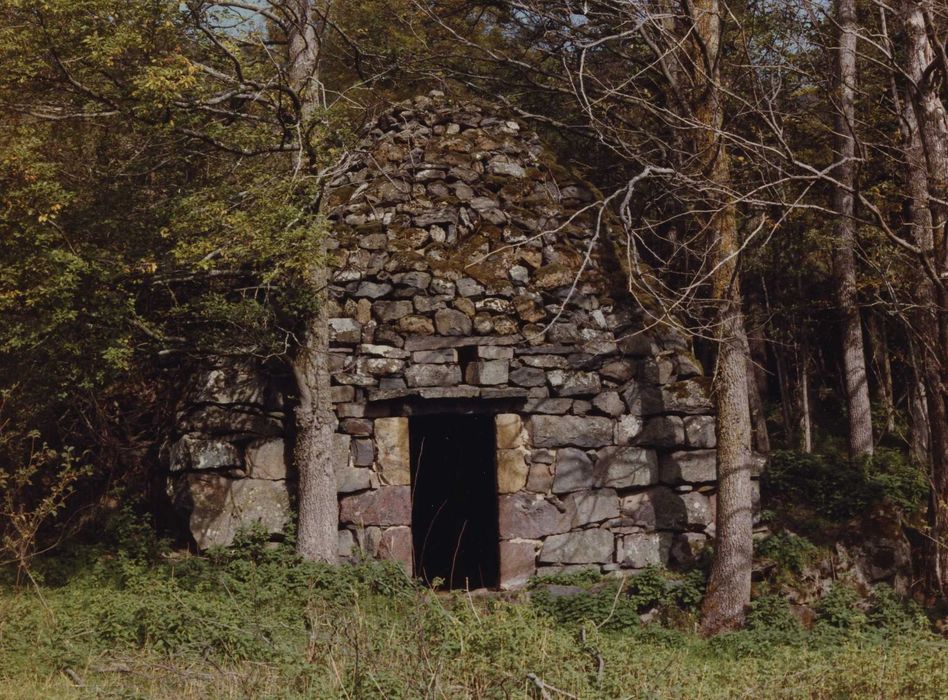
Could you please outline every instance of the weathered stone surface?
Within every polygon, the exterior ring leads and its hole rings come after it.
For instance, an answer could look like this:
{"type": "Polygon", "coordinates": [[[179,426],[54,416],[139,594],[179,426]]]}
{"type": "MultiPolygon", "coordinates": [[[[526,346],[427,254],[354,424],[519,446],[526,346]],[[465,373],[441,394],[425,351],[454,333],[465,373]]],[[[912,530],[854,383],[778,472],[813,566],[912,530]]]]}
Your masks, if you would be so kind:
{"type": "Polygon", "coordinates": [[[598,374],[593,372],[573,372],[561,370],[551,370],[547,375],[547,379],[556,394],[560,396],[585,396],[597,394],[601,389],[601,382],[598,374]]]}
{"type": "Polygon", "coordinates": [[[375,419],[375,448],[379,474],[382,483],[389,485],[409,485],[410,478],[409,419],[405,417],[390,417],[375,419]]]}
{"type": "Polygon", "coordinates": [[[695,450],[691,451],[680,451],[661,456],[661,480],[666,483],[672,484],[684,482],[691,483],[713,482],[716,477],[716,455],[714,450],[695,450]]]}
{"type": "Polygon", "coordinates": [[[552,465],[534,461],[530,466],[526,487],[528,491],[539,493],[546,493],[550,491],[553,485],[554,475],[552,465]]]}
{"type": "Polygon", "coordinates": [[[373,430],[373,420],[365,418],[345,418],[339,422],[339,430],[344,433],[357,436],[368,436],[372,434],[373,430]]]}
{"type": "Polygon", "coordinates": [[[175,507],[187,514],[190,533],[201,550],[214,546],[226,546],[231,544],[238,529],[258,523],[270,534],[280,534],[291,520],[288,492],[283,481],[242,478],[234,479],[211,473],[192,473],[182,476],[176,485],[174,497],[175,507]]]}
{"type": "Polygon", "coordinates": [[[709,499],[704,495],[696,491],[682,494],[680,499],[684,506],[686,517],[686,524],[690,527],[704,527],[711,524],[713,520],[709,499]]]}
{"type": "Polygon", "coordinates": [[[495,426],[497,449],[513,449],[522,447],[526,444],[527,436],[524,429],[523,422],[519,414],[511,413],[506,414],[497,414],[495,417],[495,426]]]}
{"type": "Polygon", "coordinates": [[[698,448],[716,448],[715,420],[713,416],[686,416],[683,420],[686,442],[689,447],[698,448]]]}
{"type": "Polygon", "coordinates": [[[674,535],[669,553],[669,562],[673,565],[685,568],[691,568],[698,564],[702,553],[708,545],[708,537],[701,533],[685,532],[674,535]]]}
{"type": "Polygon", "coordinates": [[[375,344],[362,344],[357,347],[357,351],[363,354],[384,358],[395,359],[407,359],[411,353],[400,348],[389,345],[375,344]]]}
{"type": "Polygon", "coordinates": [[[356,545],[355,534],[350,530],[344,529],[338,531],[337,538],[337,551],[340,557],[344,559],[350,559],[355,555],[356,545]]]}
{"type": "Polygon", "coordinates": [[[333,451],[333,463],[335,471],[338,472],[349,467],[351,458],[351,436],[346,434],[338,433],[334,433],[332,449],[333,451]]]}
{"type": "Polygon", "coordinates": [[[459,311],[451,309],[441,309],[435,313],[435,328],[440,335],[451,336],[465,336],[470,334],[472,330],[472,323],[470,318],[465,314],[459,311]]]}
{"type": "Polygon", "coordinates": [[[410,525],[411,519],[410,486],[383,486],[379,488],[354,495],[346,496],[340,499],[340,519],[342,523],[362,526],[371,525],[381,526],[410,525]]]}
{"type": "Polygon", "coordinates": [[[622,537],[619,541],[617,552],[617,559],[621,566],[629,568],[642,568],[652,565],[662,565],[667,563],[671,537],[663,533],[634,533],[622,537]]]}
{"type": "Polygon", "coordinates": [[[434,325],[431,320],[426,317],[417,315],[410,315],[398,320],[398,329],[405,333],[423,335],[432,335],[435,330],[434,325]]]}
{"type": "Polygon", "coordinates": [[[356,364],[358,373],[375,377],[398,375],[404,370],[405,365],[405,361],[401,359],[388,358],[382,357],[360,357],[356,364]]]}
{"type": "Polygon", "coordinates": [[[678,416],[657,416],[648,419],[636,440],[637,444],[659,447],[680,447],[685,445],[685,433],[682,418],[678,416]]]}
{"type": "Polygon", "coordinates": [[[631,360],[623,359],[608,361],[599,371],[600,375],[605,379],[621,384],[626,382],[635,376],[635,365],[631,360]]]}
{"type": "Polygon", "coordinates": [[[615,443],[618,445],[627,445],[632,443],[640,433],[643,427],[643,421],[638,415],[623,415],[617,420],[615,428],[615,443]]]}
{"type": "Polygon", "coordinates": [[[400,300],[398,301],[378,301],[374,303],[372,307],[373,315],[380,321],[386,322],[391,321],[396,321],[408,316],[413,313],[414,307],[411,301],[400,300]]]}
{"type": "Polygon", "coordinates": [[[568,509],[574,512],[571,524],[573,528],[579,527],[608,520],[619,516],[619,500],[614,489],[596,489],[571,493],[565,498],[568,509]]]}
{"type": "Polygon", "coordinates": [[[282,438],[262,441],[256,441],[247,446],[245,453],[245,459],[247,470],[252,478],[277,480],[286,478],[285,444],[282,438]]]}
{"type": "Polygon", "coordinates": [[[612,561],[615,544],[613,534],[606,530],[593,529],[550,536],[545,540],[539,556],[539,562],[546,563],[582,564],[593,563],[604,563],[612,561]]]}
{"type": "Polygon", "coordinates": [[[461,371],[459,366],[452,364],[413,364],[406,370],[405,377],[409,387],[453,386],[461,383],[461,371]]]}
{"type": "Polygon", "coordinates": [[[398,526],[385,529],[382,533],[376,550],[377,556],[381,559],[395,562],[401,565],[408,575],[413,575],[413,545],[411,529],[406,526],[398,526]]]}
{"type": "Polygon", "coordinates": [[[501,541],[500,546],[500,587],[504,590],[509,590],[519,588],[527,584],[536,573],[536,559],[538,543],[532,541],[517,540],[513,541],[501,541]]]}
{"type": "Polygon", "coordinates": [[[558,398],[550,398],[543,396],[529,399],[524,405],[523,410],[528,413],[534,413],[556,415],[561,415],[569,412],[573,402],[572,399],[558,398]]]}
{"type": "Polygon", "coordinates": [[[653,450],[627,446],[625,447],[606,447],[599,451],[596,469],[602,476],[601,485],[616,488],[626,488],[636,486],[647,486],[658,482],[659,473],[657,456],[653,450]]]}
{"type": "Polygon", "coordinates": [[[553,493],[566,493],[595,487],[600,481],[599,474],[595,469],[592,461],[584,451],[576,448],[565,447],[558,450],[556,454],[556,460],[554,464],[554,478],[552,486],[553,493]]]}
{"type": "Polygon", "coordinates": [[[708,396],[709,386],[709,381],[704,378],[692,378],[661,387],[661,406],[650,411],[646,405],[646,412],[652,413],[659,412],[666,412],[688,414],[699,414],[708,413],[712,407],[708,396]]]}
{"type": "Polygon", "coordinates": [[[265,375],[249,363],[232,361],[201,373],[196,377],[189,392],[189,398],[193,403],[230,404],[251,404],[263,407],[275,407],[277,403],[275,394],[265,375]]]}
{"type": "Polygon", "coordinates": [[[202,433],[207,436],[232,435],[239,433],[276,437],[283,433],[282,415],[265,413],[258,409],[235,405],[226,406],[212,405],[199,406],[182,418],[178,426],[183,430],[202,433]]]}
{"type": "Polygon", "coordinates": [[[468,383],[479,385],[497,385],[506,384],[508,380],[508,362],[505,360],[486,360],[482,361],[471,362],[467,366],[465,372],[466,376],[465,378],[468,383]]]}
{"type": "Polygon", "coordinates": [[[393,289],[392,285],[385,283],[379,283],[363,281],[359,285],[353,296],[359,298],[379,299],[389,294],[393,289]]]}
{"type": "Polygon", "coordinates": [[[412,362],[419,364],[443,364],[454,363],[458,361],[457,350],[452,348],[443,348],[443,349],[415,351],[412,355],[412,362]]]}
{"type": "Polygon", "coordinates": [[[175,442],[170,451],[170,472],[234,469],[243,467],[243,462],[235,445],[226,440],[196,435],[185,435],[175,442]]]}
{"type": "Polygon", "coordinates": [[[625,406],[618,393],[614,391],[607,391],[600,394],[593,399],[592,404],[601,412],[611,416],[620,416],[625,410],[625,406]]]}
{"type": "Polygon", "coordinates": [[[375,459],[375,453],[373,441],[365,439],[359,439],[353,441],[351,448],[352,457],[354,465],[360,467],[371,467],[375,459]]]}
{"type": "Polygon", "coordinates": [[[548,500],[528,493],[521,492],[510,495],[499,496],[499,530],[501,539],[513,539],[517,538],[538,539],[569,530],[571,518],[569,513],[561,510],[548,500]]]}
{"type": "Polygon", "coordinates": [[[510,382],[517,385],[527,387],[533,387],[544,386],[546,383],[546,372],[540,368],[532,367],[520,367],[511,371],[509,375],[510,382]]]}
{"type": "Polygon", "coordinates": [[[526,486],[529,469],[526,459],[527,451],[525,447],[510,449],[499,449],[496,454],[497,468],[497,487],[499,493],[513,493],[522,489],[526,486]]]}
{"type": "Polygon", "coordinates": [[[666,384],[673,380],[675,365],[671,358],[663,356],[651,358],[642,363],[641,368],[641,377],[643,381],[655,384],[666,384]]]}
{"type": "Polygon", "coordinates": [[[558,416],[548,415],[538,415],[532,417],[530,421],[533,434],[533,444],[537,447],[548,447],[573,446],[590,448],[603,446],[612,442],[614,422],[610,419],[601,417],[558,416]]]}
{"type": "Polygon", "coordinates": [[[377,485],[373,478],[374,475],[371,469],[365,468],[359,468],[347,465],[341,469],[336,469],[336,475],[337,493],[343,494],[347,494],[365,490],[377,485]]]}

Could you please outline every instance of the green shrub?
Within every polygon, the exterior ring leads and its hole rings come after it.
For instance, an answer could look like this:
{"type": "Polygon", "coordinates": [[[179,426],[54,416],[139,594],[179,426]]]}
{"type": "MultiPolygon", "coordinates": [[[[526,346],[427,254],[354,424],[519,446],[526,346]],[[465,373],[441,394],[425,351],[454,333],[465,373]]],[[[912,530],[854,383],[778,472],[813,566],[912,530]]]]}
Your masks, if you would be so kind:
{"type": "Polygon", "coordinates": [[[781,532],[768,536],[755,544],[755,556],[775,563],[777,579],[800,575],[806,567],[816,559],[820,550],[806,538],[787,532],[781,532]]]}
{"type": "Polygon", "coordinates": [[[857,462],[852,462],[838,452],[809,453],[781,450],[772,453],[770,465],[761,478],[762,495],[766,502],[805,506],[822,517],[835,521],[845,520],[865,512],[868,508],[887,500],[906,513],[913,513],[923,504],[927,488],[924,473],[901,451],[889,448],[880,448],[873,457],[857,462]]]}
{"type": "Polygon", "coordinates": [[[927,630],[929,626],[929,622],[923,611],[916,601],[900,596],[888,584],[877,584],[873,590],[869,601],[870,605],[867,614],[867,622],[874,627],[888,633],[893,633],[897,634],[927,630]]]}
{"type": "Polygon", "coordinates": [[[861,599],[856,591],[845,585],[835,583],[828,592],[820,601],[816,608],[817,616],[817,625],[845,631],[854,631],[864,626],[866,622],[866,613],[860,608],[861,599]]]}

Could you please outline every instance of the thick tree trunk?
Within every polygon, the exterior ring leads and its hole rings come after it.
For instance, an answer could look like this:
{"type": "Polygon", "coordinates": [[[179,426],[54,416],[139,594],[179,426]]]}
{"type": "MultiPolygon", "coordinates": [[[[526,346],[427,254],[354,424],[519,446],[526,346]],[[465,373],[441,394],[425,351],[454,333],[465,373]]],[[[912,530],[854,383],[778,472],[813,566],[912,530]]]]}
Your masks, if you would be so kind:
{"type": "Polygon", "coordinates": [[[837,19],[840,32],[836,71],[836,85],[837,109],[835,125],[836,157],[843,162],[834,170],[837,184],[834,190],[833,205],[836,213],[834,261],[838,304],[841,318],[844,380],[849,422],[849,444],[851,457],[860,457],[873,454],[872,420],[867,378],[863,337],[857,295],[855,255],[854,212],[855,160],[855,92],[857,75],[856,70],[856,23],[855,0],[837,0],[837,19]]]}
{"type": "MultiPolygon", "coordinates": [[[[294,460],[298,475],[298,529],[297,550],[304,559],[332,563],[337,561],[338,533],[338,500],[333,455],[333,439],[336,423],[330,392],[328,305],[328,275],[325,246],[321,245],[308,276],[307,283],[316,300],[316,312],[307,320],[292,364],[299,400],[296,412],[296,442],[294,448],[294,460]]],[[[310,150],[305,142],[309,120],[320,105],[320,87],[317,74],[320,47],[311,0],[284,0],[288,16],[292,18],[287,44],[289,83],[298,99],[298,117],[302,125],[297,170],[303,172],[314,167],[307,159],[310,150]]]]}
{"type": "Polygon", "coordinates": [[[738,270],[739,245],[734,202],[728,195],[731,184],[729,157],[721,136],[723,110],[719,68],[721,18],[718,0],[696,0],[691,6],[695,35],[691,55],[696,91],[694,114],[700,125],[696,130],[695,151],[703,168],[702,175],[709,181],[708,196],[712,216],[705,222],[714,272],[712,276],[712,294],[717,304],[716,337],[718,352],[712,391],[717,411],[717,474],[718,482],[715,551],[707,593],[702,608],[701,631],[705,634],[714,634],[742,626],[750,599],[752,556],[751,422],[748,402],[747,347],[738,270]]]}
{"type": "Polygon", "coordinates": [[[944,593],[948,590],[948,390],[948,314],[943,277],[947,262],[937,252],[944,249],[946,211],[945,198],[948,193],[948,122],[943,104],[928,69],[935,58],[925,27],[924,9],[931,10],[929,1],[902,0],[901,11],[905,39],[904,72],[909,82],[909,93],[904,109],[905,146],[908,183],[911,197],[913,237],[921,253],[921,269],[918,282],[919,310],[914,319],[920,341],[921,370],[924,376],[931,462],[931,493],[929,517],[933,547],[929,577],[932,587],[944,593]]]}

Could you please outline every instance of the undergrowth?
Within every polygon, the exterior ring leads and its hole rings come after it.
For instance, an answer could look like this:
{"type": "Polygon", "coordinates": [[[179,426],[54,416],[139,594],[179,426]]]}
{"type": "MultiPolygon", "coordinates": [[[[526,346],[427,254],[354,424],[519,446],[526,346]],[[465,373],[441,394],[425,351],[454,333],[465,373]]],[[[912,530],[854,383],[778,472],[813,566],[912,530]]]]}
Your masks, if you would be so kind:
{"type": "Polygon", "coordinates": [[[35,563],[41,590],[0,585],[0,697],[19,698],[426,698],[782,698],[941,698],[948,692],[947,643],[929,632],[921,612],[882,587],[869,602],[855,600],[844,588],[826,597],[812,632],[801,629],[783,599],[762,596],[755,601],[746,630],[707,641],[691,632],[704,583],[697,574],[682,577],[655,568],[623,581],[587,573],[536,580],[530,592],[506,597],[437,593],[417,585],[394,565],[376,562],[333,568],[298,561],[289,544],[272,546],[260,533],[244,532],[237,546],[201,557],[171,555],[131,520],[112,528],[108,547],[82,548],[35,563]]]}

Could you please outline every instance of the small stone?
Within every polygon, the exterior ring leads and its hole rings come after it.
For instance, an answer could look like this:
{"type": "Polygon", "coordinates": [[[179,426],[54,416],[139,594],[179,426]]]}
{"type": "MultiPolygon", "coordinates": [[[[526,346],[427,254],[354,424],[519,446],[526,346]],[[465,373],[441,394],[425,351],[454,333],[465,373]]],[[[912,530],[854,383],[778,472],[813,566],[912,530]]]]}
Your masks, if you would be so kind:
{"type": "Polygon", "coordinates": [[[400,331],[411,334],[420,335],[432,335],[435,330],[433,323],[429,318],[422,316],[412,315],[399,319],[397,324],[400,331]]]}
{"type": "Polygon", "coordinates": [[[474,304],[471,300],[464,298],[458,298],[453,303],[454,307],[472,319],[476,316],[476,308],[474,304]]]}
{"type": "Polygon", "coordinates": [[[393,289],[392,285],[385,283],[379,283],[363,281],[358,287],[353,296],[357,298],[362,297],[372,299],[377,299],[388,295],[393,289]]]}
{"type": "Polygon", "coordinates": [[[357,439],[352,442],[352,456],[354,465],[360,467],[370,467],[374,464],[375,452],[372,440],[365,440],[357,439]]]}
{"type": "Polygon", "coordinates": [[[642,429],[643,425],[642,419],[636,415],[623,415],[617,420],[615,430],[615,441],[617,445],[629,445],[638,436],[642,429]]]}
{"type": "Polygon", "coordinates": [[[554,479],[553,469],[551,464],[536,462],[534,458],[534,462],[530,465],[526,487],[526,490],[538,493],[546,493],[551,491],[554,479]]]}
{"type": "Polygon", "coordinates": [[[455,336],[459,336],[470,335],[472,328],[472,323],[470,318],[465,314],[459,311],[450,309],[441,309],[435,313],[435,326],[437,331],[440,335],[455,336]]]}
{"type": "Polygon", "coordinates": [[[480,345],[477,348],[477,355],[479,359],[490,360],[509,360],[513,358],[513,348],[504,346],[480,345]]]}
{"type": "Polygon", "coordinates": [[[477,296],[484,293],[484,287],[475,280],[468,277],[461,277],[456,283],[457,293],[463,297],[477,296]]]}
{"type": "Polygon", "coordinates": [[[329,318],[330,341],[355,344],[360,342],[362,337],[362,325],[354,319],[348,318],[329,318]]]}
{"type": "Polygon", "coordinates": [[[686,416],[683,420],[686,442],[689,447],[700,448],[712,448],[716,447],[715,421],[713,416],[686,416]]]}
{"type": "Polygon", "coordinates": [[[570,372],[562,370],[551,370],[547,375],[547,379],[557,395],[565,397],[598,394],[601,389],[601,382],[598,374],[593,372],[570,372]]]}
{"type": "Polygon", "coordinates": [[[373,428],[371,419],[357,418],[347,418],[339,422],[339,430],[344,433],[351,435],[364,436],[371,436],[373,428]]]}
{"type": "Polygon", "coordinates": [[[510,269],[508,274],[512,281],[525,285],[529,282],[529,272],[526,267],[519,265],[513,265],[510,269]]]}
{"type": "Polygon", "coordinates": [[[681,500],[684,506],[686,517],[686,524],[690,527],[705,527],[713,522],[713,518],[709,499],[704,495],[696,491],[685,494],[681,496],[681,500]]]}
{"type": "Polygon", "coordinates": [[[412,362],[422,364],[446,364],[453,363],[458,361],[457,350],[452,348],[445,348],[441,349],[416,351],[412,353],[412,362]]]}
{"type": "Polygon", "coordinates": [[[608,391],[600,394],[593,399],[592,403],[598,410],[607,415],[612,416],[620,416],[625,410],[625,406],[618,393],[614,391],[608,391]]]}
{"type": "Polygon", "coordinates": [[[379,320],[384,322],[389,321],[396,321],[409,315],[414,311],[414,307],[411,301],[403,300],[397,301],[378,301],[373,304],[373,315],[379,320]]]}
{"type": "Polygon", "coordinates": [[[495,158],[490,161],[488,165],[488,172],[494,175],[517,178],[523,178],[526,174],[524,168],[515,163],[505,162],[495,158]]]}

